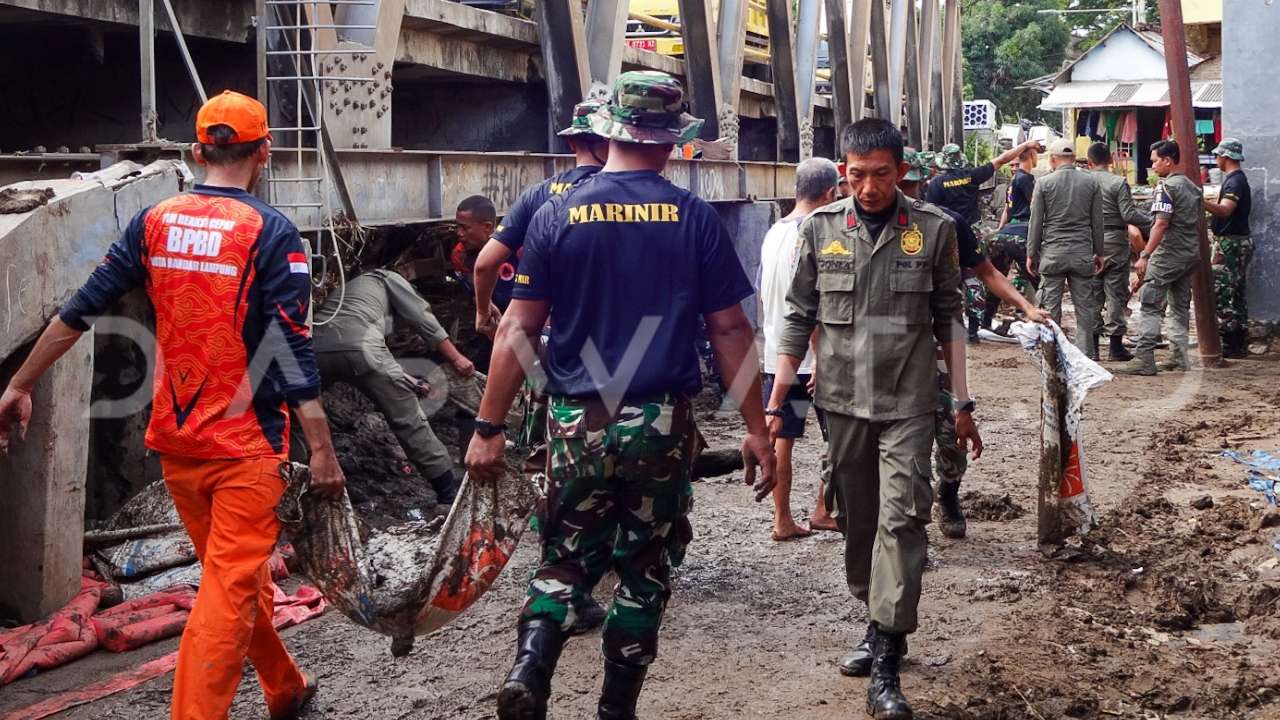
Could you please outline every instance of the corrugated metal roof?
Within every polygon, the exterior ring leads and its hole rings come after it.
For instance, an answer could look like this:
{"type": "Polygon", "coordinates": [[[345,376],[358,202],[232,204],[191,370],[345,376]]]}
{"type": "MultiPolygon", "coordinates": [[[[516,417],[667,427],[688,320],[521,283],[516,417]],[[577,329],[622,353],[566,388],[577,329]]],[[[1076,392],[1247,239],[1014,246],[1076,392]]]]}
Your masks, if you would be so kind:
{"type": "MultiPolygon", "coordinates": [[[[1107,108],[1162,107],[1170,105],[1168,83],[1161,80],[1138,83],[1085,82],[1058,84],[1041,103],[1040,109],[1053,111],[1074,108],[1107,108]]],[[[1210,83],[1192,83],[1193,106],[1203,108],[1221,108],[1222,82],[1210,83]]]]}

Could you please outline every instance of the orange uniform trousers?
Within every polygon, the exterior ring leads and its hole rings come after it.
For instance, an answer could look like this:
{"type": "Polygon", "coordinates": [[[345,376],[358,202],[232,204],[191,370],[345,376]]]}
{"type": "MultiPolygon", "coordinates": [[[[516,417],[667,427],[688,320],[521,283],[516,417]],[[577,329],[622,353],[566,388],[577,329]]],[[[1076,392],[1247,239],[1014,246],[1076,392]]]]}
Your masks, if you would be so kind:
{"type": "Polygon", "coordinates": [[[174,720],[225,720],[242,676],[244,658],[248,657],[253,664],[272,716],[286,712],[306,681],[272,625],[274,585],[266,564],[281,530],[274,511],[285,487],[277,469],[284,455],[214,460],[167,456],[160,458],[165,481],[203,567],[201,586],[180,643],[173,692],[171,716],[174,720]]]}

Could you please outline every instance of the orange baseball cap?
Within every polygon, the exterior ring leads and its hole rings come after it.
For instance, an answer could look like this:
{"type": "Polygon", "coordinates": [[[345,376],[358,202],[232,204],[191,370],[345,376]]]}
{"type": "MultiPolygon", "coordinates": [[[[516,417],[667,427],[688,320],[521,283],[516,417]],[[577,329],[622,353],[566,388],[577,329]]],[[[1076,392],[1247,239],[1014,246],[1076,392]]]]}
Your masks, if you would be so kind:
{"type": "Polygon", "coordinates": [[[253,142],[268,137],[268,122],[266,109],[258,100],[237,92],[226,90],[220,94],[208,100],[199,110],[196,121],[196,133],[198,142],[205,144],[217,144],[208,132],[211,127],[218,125],[228,125],[236,134],[227,144],[253,142]]]}

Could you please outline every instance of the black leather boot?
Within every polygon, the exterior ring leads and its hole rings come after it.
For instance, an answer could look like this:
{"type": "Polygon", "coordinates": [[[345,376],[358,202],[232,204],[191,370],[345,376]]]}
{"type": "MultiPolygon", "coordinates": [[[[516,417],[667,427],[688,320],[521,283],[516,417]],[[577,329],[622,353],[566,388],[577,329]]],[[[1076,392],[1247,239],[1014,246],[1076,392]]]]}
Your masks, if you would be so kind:
{"type": "Polygon", "coordinates": [[[1233,331],[1222,334],[1222,352],[1224,358],[1235,359],[1244,358],[1248,356],[1248,338],[1247,331],[1233,331]]]}
{"type": "Polygon", "coordinates": [[[647,671],[647,666],[639,666],[616,662],[606,659],[602,693],[598,705],[598,720],[636,720],[636,706],[647,671]]]}
{"type": "Polygon", "coordinates": [[[867,713],[876,720],[911,720],[914,716],[912,709],[901,691],[900,676],[900,664],[905,651],[905,635],[877,630],[875,641],[873,645],[874,657],[867,697],[867,713]]]}
{"type": "Polygon", "coordinates": [[[979,331],[980,325],[980,321],[976,313],[970,312],[967,317],[968,342],[972,344],[976,344],[980,342],[979,331]]]}
{"type": "Polygon", "coordinates": [[[1109,360],[1113,361],[1126,362],[1133,359],[1134,356],[1129,351],[1123,344],[1123,335],[1112,335],[1109,339],[1110,343],[1109,350],[1109,360]]]}
{"type": "MultiPolygon", "coordinates": [[[[863,640],[856,645],[850,652],[841,659],[838,665],[841,674],[851,677],[865,677],[870,675],[874,655],[873,647],[876,631],[875,624],[869,622],[863,640]]],[[[907,645],[904,638],[903,649],[903,654],[907,654],[907,645]]]]}
{"type": "Polygon", "coordinates": [[[498,716],[500,720],[545,720],[552,676],[567,637],[556,622],[542,618],[523,621],[519,627],[518,650],[514,665],[498,696],[498,716]]]}
{"type": "Polygon", "coordinates": [[[850,677],[865,677],[869,675],[873,661],[873,646],[875,635],[875,623],[868,623],[864,639],[854,647],[851,652],[841,659],[838,665],[841,674],[850,677]]]}

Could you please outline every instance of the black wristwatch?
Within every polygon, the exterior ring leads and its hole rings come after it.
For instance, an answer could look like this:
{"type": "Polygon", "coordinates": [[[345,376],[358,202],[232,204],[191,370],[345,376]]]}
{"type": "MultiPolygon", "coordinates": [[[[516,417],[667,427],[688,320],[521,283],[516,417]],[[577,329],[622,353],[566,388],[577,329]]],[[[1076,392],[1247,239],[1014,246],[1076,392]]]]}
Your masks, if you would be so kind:
{"type": "Polygon", "coordinates": [[[764,414],[767,416],[777,417],[781,418],[785,417],[785,412],[780,408],[769,408],[764,410],[764,414]]]}
{"type": "Polygon", "coordinates": [[[963,412],[972,413],[977,405],[973,398],[967,400],[961,401],[953,399],[953,412],[958,413],[963,412]]]}
{"type": "Polygon", "coordinates": [[[506,424],[496,424],[481,418],[476,417],[474,424],[476,434],[483,438],[488,439],[503,433],[509,428],[506,424]]]}

